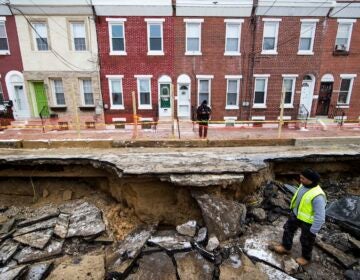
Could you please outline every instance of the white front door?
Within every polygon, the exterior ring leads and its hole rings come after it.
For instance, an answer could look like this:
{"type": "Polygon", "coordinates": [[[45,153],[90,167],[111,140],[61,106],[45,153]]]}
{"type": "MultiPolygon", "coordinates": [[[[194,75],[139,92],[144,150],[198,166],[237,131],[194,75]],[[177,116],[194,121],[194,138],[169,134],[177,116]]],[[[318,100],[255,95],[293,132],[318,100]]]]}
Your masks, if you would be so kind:
{"type": "Polygon", "coordinates": [[[170,88],[170,84],[168,83],[160,83],[159,86],[159,117],[170,117],[171,115],[171,103],[170,88]]]}
{"type": "Polygon", "coordinates": [[[190,94],[189,84],[179,84],[178,87],[178,93],[177,97],[178,103],[178,117],[186,118],[190,118],[191,109],[190,94]]]}
{"type": "Polygon", "coordinates": [[[304,80],[302,84],[300,100],[299,114],[304,114],[308,113],[310,116],[311,110],[313,97],[312,90],[312,81],[307,80],[307,81],[304,80]]]}
{"type": "Polygon", "coordinates": [[[25,119],[30,117],[30,111],[27,99],[24,92],[24,86],[20,84],[17,84],[13,85],[13,92],[9,95],[11,95],[10,98],[13,102],[13,113],[14,117],[16,120],[21,119],[25,119]]]}

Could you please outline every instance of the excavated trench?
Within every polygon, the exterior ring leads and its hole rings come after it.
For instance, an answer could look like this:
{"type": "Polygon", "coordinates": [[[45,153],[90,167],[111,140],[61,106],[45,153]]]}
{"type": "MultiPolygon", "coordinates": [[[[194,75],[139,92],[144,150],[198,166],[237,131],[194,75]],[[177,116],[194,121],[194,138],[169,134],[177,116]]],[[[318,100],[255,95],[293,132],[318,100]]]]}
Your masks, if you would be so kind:
{"type": "MultiPolygon", "coordinates": [[[[25,207],[36,209],[48,204],[59,205],[65,202],[80,199],[93,203],[102,211],[105,223],[116,241],[122,240],[131,232],[141,224],[157,224],[159,229],[171,229],[190,220],[196,220],[199,226],[203,226],[204,222],[201,210],[195,198],[196,195],[205,193],[229,200],[243,203],[247,206],[258,204],[261,199],[259,190],[270,182],[278,182],[292,184],[298,183],[298,173],[306,167],[310,167],[318,171],[322,178],[322,186],[329,195],[329,201],[333,200],[344,194],[360,195],[360,177],[359,173],[360,155],[316,155],[316,156],[286,157],[279,157],[266,160],[253,169],[223,171],[219,174],[215,172],[206,171],[202,174],[197,172],[195,174],[173,171],[165,172],[127,173],[108,161],[82,158],[38,158],[0,160],[0,207],[7,207],[14,212],[19,211],[25,207]]],[[[72,255],[76,250],[76,254],[87,254],[92,248],[75,248],[70,244],[65,253],[72,255]]],[[[67,260],[63,258],[60,263],[67,260]]],[[[0,221],[4,218],[0,215],[0,221]]],[[[217,275],[212,279],[218,279],[217,275]]],[[[173,257],[172,261],[176,263],[173,257]]]]}

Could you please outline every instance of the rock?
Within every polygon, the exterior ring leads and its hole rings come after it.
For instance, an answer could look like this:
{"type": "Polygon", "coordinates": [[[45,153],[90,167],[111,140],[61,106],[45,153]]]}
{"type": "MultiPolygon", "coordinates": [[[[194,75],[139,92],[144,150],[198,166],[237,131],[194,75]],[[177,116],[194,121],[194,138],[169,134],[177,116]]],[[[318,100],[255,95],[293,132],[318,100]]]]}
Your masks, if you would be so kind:
{"type": "Polygon", "coordinates": [[[45,188],[43,191],[43,198],[47,198],[49,195],[49,191],[45,188]]]}
{"type": "Polygon", "coordinates": [[[155,226],[148,226],[145,228],[138,228],[129,234],[124,240],[124,241],[111,247],[107,249],[106,256],[106,264],[108,272],[117,272],[122,274],[126,272],[133,263],[140,253],[145,244],[155,230],[155,226]]]}
{"type": "Polygon", "coordinates": [[[195,236],[195,240],[197,243],[201,243],[205,242],[205,241],[207,237],[207,228],[205,227],[201,227],[203,228],[200,228],[196,237],[195,236]]]}
{"type": "Polygon", "coordinates": [[[157,234],[152,235],[148,241],[149,244],[153,244],[161,247],[168,251],[179,251],[188,250],[192,248],[190,241],[191,241],[191,238],[177,234],[175,231],[167,230],[165,231],[159,231],[155,233],[157,234]]]}
{"type": "Polygon", "coordinates": [[[5,264],[9,261],[9,260],[16,252],[19,246],[19,244],[18,243],[13,241],[10,238],[0,245],[0,263],[4,265],[5,264]]]}
{"type": "Polygon", "coordinates": [[[66,263],[64,262],[58,265],[50,274],[46,279],[49,280],[77,279],[78,280],[90,280],[88,279],[97,280],[101,280],[105,279],[105,270],[104,255],[99,255],[95,256],[89,255],[81,256],[81,260],[75,259],[70,263],[66,263]]]}
{"type": "Polygon", "coordinates": [[[13,237],[15,238],[13,239],[18,242],[35,248],[42,249],[47,245],[53,234],[53,229],[48,229],[46,230],[32,232],[22,235],[13,237]]]}
{"type": "Polygon", "coordinates": [[[268,279],[265,273],[256,267],[247,256],[243,254],[240,256],[237,254],[233,254],[220,265],[220,275],[219,280],[232,280],[243,279],[260,280],[264,280],[268,279]]]}
{"type": "Polygon", "coordinates": [[[241,174],[183,174],[179,175],[175,174],[170,174],[170,182],[171,182],[177,185],[184,186],[201,187],[214,186],[216,185],[224,187],[238,183],[242,182],[245,176],[241,174]]]}
{"type": "Polygon", "coordinates": [[[63,193],[63,201],[67,201],[72,199],[72,191],[70,190],[65,190],[63,193]]]}
{"type": "Polygon", "coordinates": [[[16,219],[9,219],[11,220],[7,220],[2,226],[0,231],[0,235],[5,234],[11,231],[12,228],[14,224],[15,220],[16,219]]]}
{"type": "Polygon", "coordinates": [[[52,240],[49,245],[47,245],[44,249],[44,250],[35,249],[30,247],[26,247],[24,248],[18,253],[13,258],[19,262],[21,264],[36,261],[38,261],[61,254],[62,250],[63,242],[65,241],[60,241],[52,240]]]}
{"type": "Polygon", "coordinates": [[[260,222],[265,220],[266,218],[266,212],[261,208],[252,208],[249,212],[250,215],[254,217],[255,221],[256,221],[260,222]]]}
{"type": "Polygon", "coordinates": [[[57,221],[58,218],[53,218],[33,224],[29,226],[23,227],[19,229],[17,229],[13,235],[13,236],[17,236],[22,235],[33,232],[46,229],[52,229],[56,225],[57,221]]]}
{"type": "Polygon", "coordinates": [[[285,200],[281,195],[280,197],[274,198],[275,197],[269,199],[270,204],[276,207],[280,207],[281,209],[288,210],[289,208],[289,203],[285,201],[285,200]]]}
{"type": "Polygon", "coordinates": [[[110,236],[107,232],[104,232],[104,233],[97,237],[92,241],[105,244],[110,244],[114,242],[114,238],[110,236]]]}
{"type": "Polygon", "coordinates": [[[193,194],[199,205],[201,209],[204,220],[208,229],[209,233],[217,236],[220,241],[223,241],[235,236],[239,235],[242,231],[242,226],[245,221],[246,213],[246,206],[237,202],[223,199],[218,197],[206,194],[200,195],[193,194]]]}
{"type": "Polygon", "coordinates": [[[346,270],[344,274],[345,278],[348,280],[359,280],[360,278],[360,271],[358,270],[346,270]]]}
{"type": "Polygon", "coordinates": [[[280,270],[274,268],[261,262],[258,262],[256,265],[259,269],[267,275],[269,280],[295,280],[297,279],[285,273],[280,270]]]}
{"type": "Polygon", "coordinates": [[[26,265],[22,265],[6,271],[1,274],[1,279],[8,280],[22,279],[20,278],[26,273],[28,266],[26,265]]]}
{"type": "Polygon", "coordinates": [[[9,208],[7,206],[1,205],[0,206],[0,212],[4,212],[9,208]]]}
{"type": "Polygon", "coordinates": [[[196,280],[200,279],[204,280],[209,279],[209,280],[213,279],[214,265],[203,258],[199,253],[195,251],[180,253],[175,254],[174,257],[176,261],[177,266],[177,270],[180,280],[196,280]]]}
{"type": "Polygon", "coordinates": [[[194,242],[194,249],[195,249],[204,257],[212,262],[215,262],[216,257],[214,253],[209,251],[208,251],[200,246],[197,242],[194,242]]]}
{"type": "Polygon", "coordinates": [[[326,212],[326,216],[331,219],[335,221],[348,223],[356,228],[360,233],[360,196],[356,196],[352,196],[344,197],[338,200],[333,202],[327,207],[326,212]]]}
{"type": "Polygon", "coordinates": [[[51,218],[59,216],[60,212],[58,208],[50,207],[51,206],[46,206],[36,210],[37,211],[33,213],[32,217],[25,220],[25,221],[21,222],[16,226],[20,227],[24,227],[27,226],[43,221],[47,220],[51,218]]]}
{"type": "Polygon", "coordinates": [[[213,235],[211,235],[208,241],[206,248],[206,250],[211,251],[212,251],[219,247],[220,243],[217,237],[213,235]]]}
{"type": "Polygon", "coordinates": [[[54,229],[54,234],[61,238],[65,239],[67,235],[68,230],[69,222],[70,215],[61,213],[58,218],[54,229]]]}
{"type": "Polygon", "coordinates": [[[283,261],[283,269],[286,273],[291,275],[296,273],[298,271],[299,267],[299,266],[296,261],[292,258],[288,256],[284,256],[283,261]]]}
{"type": "Polygon", "coordinates": [[[54,262],[47,262],[43,263],[38,263],[30,266],[25,277],[25,280],[40,280],[45,279],[52,267],[53,263],[54,262]]]}
{"type": "Polygon", "coordinates": [[[355,249],[360,250],[360,241],[350,236],[348,238],[349,241],[355,249]]]}
{"type": "Polygon", "coordinates": [[[7,222],[9,220],[7,216],[3,214],[0,214],[0,231],[1,229],[3,224],[7,222]]]}
{"type": "Polygon", "coordinates": [[[171,259],[167,254],[163,252],[158,252],[160,253],[156,253],[149,255],[145,256],[139,260],[139,267],[136,273],[130,275],[125,279],[130,280],[144,280],[142,279],[151,280],[176,280],[176,271],[171,259]]]}
{"type": "Polygon", "coordinates": [[[196,232],[196,226],[197,224],[195,220],[191,220],[186,223],[177,226],[176,229],[180,234],[192,237],[195,236],[196,232]]]}

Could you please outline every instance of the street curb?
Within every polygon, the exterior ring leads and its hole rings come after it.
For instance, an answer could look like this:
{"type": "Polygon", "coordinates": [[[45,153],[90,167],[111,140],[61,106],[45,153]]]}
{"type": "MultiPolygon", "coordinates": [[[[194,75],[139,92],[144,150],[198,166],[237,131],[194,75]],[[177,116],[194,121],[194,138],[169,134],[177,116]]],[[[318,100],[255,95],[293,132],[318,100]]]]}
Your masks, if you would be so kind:
{"type": "Polygon", "coordinates": [[[299,138],[295,139],[295,146],[311,146],[315,145],[319,146],[340,145],[352,145],[350,144],[356,145],[360,145],[360,137],[356,136],[349,136],[345,137],[327,137],[307,138],[299,138]]]}

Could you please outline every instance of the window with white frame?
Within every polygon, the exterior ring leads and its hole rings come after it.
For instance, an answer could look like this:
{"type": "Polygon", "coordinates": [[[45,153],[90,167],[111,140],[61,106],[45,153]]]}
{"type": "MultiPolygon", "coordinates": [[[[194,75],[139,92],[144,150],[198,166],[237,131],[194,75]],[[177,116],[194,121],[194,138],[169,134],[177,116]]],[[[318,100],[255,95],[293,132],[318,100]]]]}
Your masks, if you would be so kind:
{"type": "Polygon", "coordinates": [[[151,54],[159,55],[163,55],[163,25],[164,19],[144,19],[147,23],[147,31],[148,51],[148,55],[153,55],[151,54]]]}
{"type": "Polygon", "coordinates": [[[199,106],[205,99],[207,102],[208,106],[210,106],[211,102],[211,82],[212,76],[206,76],[202,77],[201,75],[196,77],[198,78],[198,104],[199,106]]]}
{"type": "Polygon", "coordinates": [[[94,101],[93,92],[92,83],[91,79],[81,79],[81,87],[82,93],[83,105],[88,106],[92,106],[94,105],[94,101]]]}
{"type": "Polygon", "coordinates": [[[7,37],[6,26],[5,22],[6,18],[4,17],[0,17],[0,54],[8,54],[9,52],[8,38],[7,37]]]}
{"type": "Polygon", "coordinates": [[[255,83],[254,94],[253,107],[261,108],[265,108],[266,106],[267,86],[268,80],[268,76],[264,76],[260,75],[259,76],[255,76],[255,83]]]}
{"type": "Polygon", "coordinates": [[[336,38],[335,47],[335,51],[349,51],[351,38],[352,33],[353,23],[357,20],[349,19],[338,19],[338,28],[336,38]]]}
{"type": "Polygon", "coordinates": [[[86,34],[85,23],[83,22],[71,22],[72,43],[73,50],[78,51],[85,51],[87,50],[86,41],[86,34]]]}
{"type": "Polygon", "coordinates": [[[138,98],[139,109],[152,109],[151,98],[151,75],[147,76],[134,76],[137,78],[138,98]]]}
{"type": "Polygon", "coordinates": [[[300,20],[302,21],[301,26],[299,43],[299,47],[298,54],[313,54],[313,48],[315,35],[316,27],[316,20],[300,20]]]}
{"type": "Polygon", "coordinates": [[[263,19],[264,23],[263,38],[262,50],[262,54],[277,54],[278,33],[280,19],[263,19]]]}
{"type": "Polygon", "coordinates": [[[244,20],[238,19],[225,19],[226,27],[225,51],[225,55],[239,55],[240,53],[240,47],[241,29],[241,25],[243,21],[244,20]]]}
{"type": "Polygon", "coordinates": [[[283,75],[283,81],[284,99],[284,107],[287,108],[291,108],[293,107],[293,103],[295,91],[295,87],[296,77],[287,77],[283,75]]]}
{"type": "Polygon", "coordinates": [[[350,100],[353,86],[354,78],[357,76],[355,75],[341,75],[341,81],[339,93],[337,103],[339,105],[347,105],[347,107],[350,103],[350,100]]]}
{"type": "Polygon", "coordinates": [[[125,28],[124,23],[127,19],[118,19],[108,18],[107,21],[108,21],[109,33],[110,50],[110,54],[126,55],[125,36],[125,28]]]}
{"type": "Polygon", "coordinates": [[[239,100],[240,82],[241,76],[235,76],[229,75],[224,77],[227,79],[226,102],[226,109],[238,109],[239,107],[239,100]]]}
{"type": "Polygon", "coordinates": [[[63,83],[61,79],[54,79],[50,82],[52,83],[53,95],[54,104],[58,106],[62,106],[66,104],[65,102],[65,98],[64,93],[63,83]]]}
{"type": "Polygon", "coordinates": [[[48,33],[47,24],[44,22],[34,22],[33,24],[32,22],[34,41],[35,49],[38,51],[47,51],[49,50],[48,37],[48,33]]]}
{"type": "Polygon", "coordinates": [[[110,109],[124,109],[123,94],[123,90],[122,81],[123,77],[122,75],[116,76],[108,75],[110,76],[107,76],[109,83],[109,93],[110,97],[111,107],[110,109]]]}
{"type": "Polygon", "coordinates": [[[201,55],[201,23],[204,21],[201,19],[184,19],[184,20],[186,24],[186,50],[185,54],[188,55],[201,55]]]}

